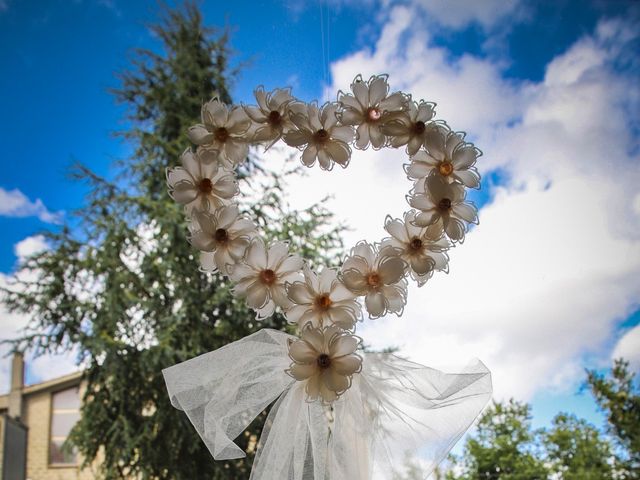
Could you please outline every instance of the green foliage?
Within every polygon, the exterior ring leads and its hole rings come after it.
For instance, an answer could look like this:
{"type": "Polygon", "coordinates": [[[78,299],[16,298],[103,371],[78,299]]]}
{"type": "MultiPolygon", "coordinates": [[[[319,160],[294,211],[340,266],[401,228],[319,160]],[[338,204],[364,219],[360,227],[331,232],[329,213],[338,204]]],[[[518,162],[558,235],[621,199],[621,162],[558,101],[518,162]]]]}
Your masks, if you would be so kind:
{"type": "Polygon", "coordinates": [[[633,372],[629,370],[629,363],[617,358],[609,376],[599,374],[594,371],[587,371],[587,385],[600,408],[606,416],[607,422],[607,430],[614,439],[622,455],[620,460],[624,473],[622,478],[640,478],[640,388],[633,372]]]}
{"type": "Polygon", "coordinates": [[[613,478],[614,471],[612,461],[613,456],[611,447],[608,441],[602,437],[598,429],[591,425],[583,419],[579,419],[573,415],[560,413],[553,420],[551,429],[545,432],[543,436],[546,457],[551,471],[563,480],[605,480],[613,478]]]}
{"type": "Polygon", "coordinates": [[[465,443],[463,456],[451,458],[453,468],[446,475],[447,480],[496,479],[528,480],[551,478],[561,480],[630,480],[640,478],[639,462],[640,408],[640,392],[633,373],[629,371],[628,361],[616,360],[610,374],[603,375],[592,371],[588,372],[587,385],[601,409],[606,415],[608,436],[604,435],[599,429],[574,415],[559,413],[553,420],[550,428],[533,431],[530,425],[530,405],[511,401],[505,404],[497,403],[488,408],[479,419],[477,430],[465,443]]]}
{"type": "Polygon", "coordinates": [[[486,410],[479,419],[475,436],[468,438],[465,445],[463,459],[452,458],[454,469],[446,475],[448,480],[476,480],[493,479],[508,480],[530,480],[547,479],[548,472],[537,449],[537,434],[531,431],[529,406],[512,400],[505,404],[495,403],[486,410]],[[461,475],[455,474],[456,470],[461,470],[461,475]]]}
{"type": "MultiPolygon", "coordinates": [[[[160,370],[227,344],[264,327],[286,329],[286,321],[280,314],[258,325],[244,303],[230,295],[230,285],[220,276],[199,272],[196,252],[188,245],[185,214],[166,194],[164,170],[178,163],[179,154],[189,146],[185,133],[189,126],[199,121],[201,103],[215,95],[229,102],[229,84],[233,75],[228,66],[230,52],[227,33],[203,28],[200,13],[192,3],[165,13],[164,22],[151,28],[165,52],[136,51],[132,70],[120,75],[121,85],[113,94],[128,107],[128,130],[120,134],[133,145],[133,156],[118,163],[116,181],[105,180],[79,164],[72,176],[87,183],[91,190],[73,228],[47,234],[50,249],[27,260],[21,268],[33,274],[16,280],[3,299],[12,311],[27,313],[33,318],[22,338],[12,344],[16,350],[30,349],[39,354],[74,350],[85,368],[87,386],[81,418],[70,437],[88,464],[98,458],[101,477],[112,479],[131,477],[143,479],[241,479],[249,476],[255,442],[265,418],[264,412],[238,440],[249,455],[246,459],[215,463],[184,414],[171,407],[160,370]]],[[[283,175],[266,172],[257,158],[250,158],[242,173],[243,206],[256,219],[268,238],[288,240],[311,263],[334,263],[342,245],[330,214],[317,205],[299,213],[285,203],[283,175]]]]}

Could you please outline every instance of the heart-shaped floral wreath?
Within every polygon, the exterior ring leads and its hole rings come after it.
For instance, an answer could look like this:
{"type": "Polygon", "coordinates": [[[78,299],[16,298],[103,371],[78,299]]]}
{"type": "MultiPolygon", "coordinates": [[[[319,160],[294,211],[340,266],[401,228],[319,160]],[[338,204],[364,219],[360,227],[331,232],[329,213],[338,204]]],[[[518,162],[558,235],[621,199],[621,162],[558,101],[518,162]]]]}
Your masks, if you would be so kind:
{"type": "Polygon", "coordinates": [[[474,166],[481,153],[473,144],[466,142],[464,133],[452,131],[445,122],[434,120],[434,103],[413,100],[411,95],[400,92],[390,93],[386,75],[377,75],[365,81],[357,75],[349,93],[338,92],[337,102],[307,104],[293,97],[289,88],[267,92],[260,86],[254,91],[258,106],[227,106],[215,97],[202,107],[202,123],[189,128],[188,135],[197,148],[188,148],[181,156],[182,166],[167,170],[168,190],[175,201],[184,205],[190,221],[191,242],[201,253],[200,261],[202,270],[226,274],[235,284],[233,292],[257,312],[257,320],[268,318],[280,307],[289,322],[299,327],[300,339],[288,342],[291,364],[287,373],[297,381],[304,382],[307,400],[330,404],[351,387],[352,376],[362,370],[362,357],[356,353],[362,339],[354,335],[357,322],[363,317],[359,298],[364,297],[364,306],[370,318],[377,318],[389,313],[402,314],[407,298],[407,276],[421,286],[437,271],[448,271],[447,250],[463,240],[469,224],[477,222],[477,208],[465,200],[467,188],[480,188],[480,176],[474,166]],[[384,227],[389,236],[378,243],[358,242],[352,249],[339,270],[328,268],[316,273],[283,242],[265,243],[251,220],[242,216],[233,198],[239,193],[234,169],[246,159],[250,145],[266,144],[267,149],[279,140],[302,151],[301,160],[305,166],[331,170],[335,163],[345,168],[349,165],[353,145],[357,150],[405,147],[409,158],[404,170],[414,185],[406,199],[413,209],[406,212],[403,219],[386,218],[384,227]]]}

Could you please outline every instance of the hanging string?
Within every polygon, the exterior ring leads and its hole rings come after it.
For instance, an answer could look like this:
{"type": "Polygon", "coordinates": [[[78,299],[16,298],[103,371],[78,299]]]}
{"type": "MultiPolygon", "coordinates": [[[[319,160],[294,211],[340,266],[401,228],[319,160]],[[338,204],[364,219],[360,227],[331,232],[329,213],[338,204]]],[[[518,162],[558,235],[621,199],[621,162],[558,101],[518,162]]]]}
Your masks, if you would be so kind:
{"type": "Polygon", "coordinates": [[[325,0],[320,0],[320,21],[321,35],[322,57],[322,71],[324,80],[324,84],[327,85],[327,49],[325,43],[324,13],[323,5],[325,0]]]}

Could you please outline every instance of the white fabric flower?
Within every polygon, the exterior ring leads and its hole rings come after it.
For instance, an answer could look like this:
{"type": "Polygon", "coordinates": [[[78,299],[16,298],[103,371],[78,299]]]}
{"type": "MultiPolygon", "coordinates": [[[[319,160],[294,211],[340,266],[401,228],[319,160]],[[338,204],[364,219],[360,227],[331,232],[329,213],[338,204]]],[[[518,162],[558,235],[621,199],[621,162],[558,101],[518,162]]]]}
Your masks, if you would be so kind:
{"type": "Polygon", "coordinates": [[[428,151],[421,150],[411,157],[411,163],[405,166],[406,173],[410,179],[420,180],[432,174],[440,175],[452,181],[457,181],[470,188],[480,188],[480,175],[474,166],[481,153],[473,144],[464,142],[464,133],[450,131],[442,126],[434,128],[429,128],[425,134],[425,144],[428,151]]]}
{"type": "Polygon", "coordinates": [[[289,355],[293,362],[286,372],[296,380],[306,382],[305,389],[308,401],[314,401],[319,399],[326,404],[332,403],[351,386],[353,375],[360,372],[362,368],[362,357],[355,353],[360,343],[359,338],[335,326],[320,328],[316,328],[308,324],[301,330],[300,339],[289,341],[289,355]]]}
{"type": "Polygon", "coordinates": [[[380,127],[382,133],[388,137],[390,146],[397,148],[407,144],[407,153],[414,156],[424,144],[428,124],[435,114],[435,104],[423,101],[419,103],[412,101],[408,102],[406,111],[398,112],[389,115],[389,117],[380,127]]]}
{"type": "Polygon", "coordinates": [[[389,246],[383,248],[378,251],[369,243],[361,241],[351,250],[350,255],[344,262],[341,269],[341,277],[346,287],[357,295],[365,295],[365,306],[371,318],[379,318],[388,312],[400,315],[406,303],[407,291],[407,282],[404,277],[407,264],[399,255],[399,251],[389,246]]]}
{"type": "Polygon", "coordinates": [[[445,252],[451,245],[444,236],[434,238],[430,236],[430,232],[428,228],[419,227],[413,224],[417,215],[416,211],[412,210],[404,214],[404,220],[398,219],[393,219],[388,215],[385,221],[385,230],[392,236],[382,241],[382,248],[390,246],[400,251],[400,257],[406,261],[410,267],[410,275],[420,286],[424,285],[432,275],[434,271],[448,271],[448,257],[445,252]]]}
{"type": "Polygon", "coordinates": [[[389,86],[387,82],[387,75],[372,76],[366,83],[359,74],[351,85],[351,95],[340,91],[338,95],[338,101],[342,107],[340,118],[341,124],[357,126],[355,147],[359,149],[365,149],[371,144],[375,150],[384,146],[386,139],[381,127],[390,113],[406,109],[407,97],[399,91],[389,95],[389,86]]]}
{"type": "Polygon", "coordinates": [[[266,149],[270,148],[272,145],[280,139],[284,131],[290,129],[292,125],[289,116],[288,107],[291,102],[295,100],[291,93],[291,88],[280,89],[276,89],[271,92],[265,92],[264,87],[260,86],[254,92],[258,105],[256,106],[243,106],[245,112],[250,119],[255,123],[253,133],[251,138],[255,142],[268,142],[266,149]]]}
{"type": "Polygon", "coordinates": [[[283,136],[284,141],[289,145],[304,150],[301,159],[303,164],[308,167],[313,166],[317,160],[321,168],[325,170],[331,170],[335,162],[344,168],[348,165],[351,154],[351,149],[348,144],[353,140],[353,127],[339,125],[336,113],[339,105],[332,103],[326,103],[320,109],[315,103],[307,104],[297,102],[290,105],[290,118],[294,126],[292,130],[286,132],[283,136]]]}
{"type": "Polygon", "coordinates": [[[217,208],[224,205],[238,193],[238,185],[234,173],[226,169],[211,159],[218,155],[215,151],[197,150],[195,154],[189,147],[181,156],[182,167],[169,168],[166,173],[170,196],[178,203],[185,205],[185,210],[190,214],[195,210],[211,212],[217,208]]]}
{"type": "Polygon", "coordinates": [[[316,327],[328,326],[334,324],[345,330],[351,330],[361,314],[361,307],[355,299],[356,295],[346,288],[338,278],[337,273],[334,269],[326,268],[318,275],[305,265],[303,269],[304,281],[294,282],[286,285],[287,294],[293,305],[285,314],[290,323],[297,323],[300,328],[309,323],[316,327]]]}
{"type": "Polygon", "coordinates": [[[421,211],[415,218],[414,225],[421,227],[432,227],[430,231],[443,232],[453,241],[463,242],[468,223],[478,223],[477,210],[473,204],[465,201],[466,192],[463,185],[456,183],[449,183],[445,177],[433,175],[426,178],[425,182],[417,182],[414,193],[408,199],[411,206],[421,211]]]}
{"type": "Polygon", "coordinates": [[[232,281],[236,283],[234,293],[239,296],[246,298],[247,304],[257,312],[256,319],[261,320],[267,318],[273,314],[277,305],[286,310],[292,305],[286,295],[285,282],[292,282],[299,278],[299,273],[303,264],[302,258],[297,255],[290,255],[288,245],[284,242],[275,242],[268,249],[261,237],[255,237],[247,248],[243,262],[229,266],[229,275],[232,281]]]}
{"type": "Polygon", "coordinates": [[[234,204],[217,208],[214,213],[195,212],[193,217],[191,226],[192,232],[190,240],[194,247],[201,251],[200,260],[203,271],[214,272],[219,270],[227,274],[227,266],[237,262],[242,259],[251,239],[257,234],[255,226],[253,222],[241,216],[238,206],[234,204]]]}
{"type": "Polygon", "coordinates": [[[248,145],[244,137],[251,125],[251,121],[247,116],[243,108],[235,106],[230,109],[222,102],[217,97],[203,105],[201,115],[203,123],[188,128],[188,138],[195,144],[210,150],[216,150],[222,155],[218,158],[231,168],[244,161],[248,154],[248,145]]]}

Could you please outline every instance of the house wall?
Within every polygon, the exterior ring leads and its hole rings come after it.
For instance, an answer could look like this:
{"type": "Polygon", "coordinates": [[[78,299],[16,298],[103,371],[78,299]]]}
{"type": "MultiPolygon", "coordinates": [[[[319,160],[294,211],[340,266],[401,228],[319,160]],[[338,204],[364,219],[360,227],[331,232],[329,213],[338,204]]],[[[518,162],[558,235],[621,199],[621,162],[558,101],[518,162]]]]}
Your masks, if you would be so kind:
{"type": "Polygon", "coordinates": [[[90,480],[96,476],[88,469],[81,471],[76,466],[49,466],[49,435],[52,400],[52,395],[50,391],[39,392],[24,397],[23,409],[24,413],[24,423],[28,425],[27,460],[27,480],[90,480]]]}
{"type": "Polygon", "coordinates": [[[3,477],[3,462],[4,456],[3,458],[4,450],[4,438],[5,434],[4,427],[4,415],[0,415],[0,479],[4,478],[3,477]]]}

